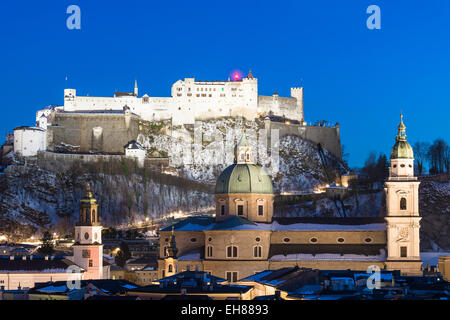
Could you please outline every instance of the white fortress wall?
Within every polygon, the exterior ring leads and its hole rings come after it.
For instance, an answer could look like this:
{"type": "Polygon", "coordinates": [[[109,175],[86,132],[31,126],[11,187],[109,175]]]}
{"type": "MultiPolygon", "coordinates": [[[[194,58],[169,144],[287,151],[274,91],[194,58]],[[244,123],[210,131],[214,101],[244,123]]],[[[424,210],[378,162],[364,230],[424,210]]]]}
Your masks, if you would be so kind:
{"type": "Polygon", "coordinates": [[[137,87],[133,93],[116,93],[114,97],[104,97],[76,96],[76,89],[64,89],[64,111],[73,111],[122,110],[125,105],[129,107],[130,111],[140,116],[146,121],[172,119],[174,125],[192,124],[197,120],[205,120],[213,118],[229,116],[242,116],[248,119],[253,119],[262,114],[266,114],[270,111],[277,115],[284,116],[297,120],[301,120],[303,112],[303,105],[302,100],[303,92],[302,88],[291,88],[291,95],[296,97],[279,97],[275,95],[271,97],[258,96],[258,80],[249,74],[249,77],[234,81],[197,81],[193,78],[187,78],[175,82],[171,89],[171,97],[151,97],[146,94],[141,97],[137,97],[137,87]]]}

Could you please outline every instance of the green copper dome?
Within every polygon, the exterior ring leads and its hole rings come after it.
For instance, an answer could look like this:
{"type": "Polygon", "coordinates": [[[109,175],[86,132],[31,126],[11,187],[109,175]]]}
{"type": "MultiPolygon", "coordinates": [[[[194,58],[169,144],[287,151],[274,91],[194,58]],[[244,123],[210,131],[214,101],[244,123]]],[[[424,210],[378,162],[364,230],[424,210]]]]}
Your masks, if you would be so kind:
{"type": "Polygon", "coordinates": [[[393,147],[391,151],[391,159],[401,159],[399,158],[414,159],[413,150],[409,143],[407,142],[406,135],[405,130],[406,132],[406,127],[403,122],[402,117],[403,119],[403,115],[401,115],[401,119],[400,123],[398,127],[398,133],[396,138],[396,142],[393,147]]]}
{"type": "Polygon", "coordinates": [[[391,159],[396,159],[403,158],[412,159],[414,158],[413,154],[413,150],[409,143],[406,141],[397,141],[393,147],[391,151],[391,159]]]}
{"type": "Polygon", "coordinates": [[[225,169],[217,179],[215,191],[216,194],[239,193],[273,194],[273,187],[271,179],[263,168],[254,164],[233,164],[225,169]]]}

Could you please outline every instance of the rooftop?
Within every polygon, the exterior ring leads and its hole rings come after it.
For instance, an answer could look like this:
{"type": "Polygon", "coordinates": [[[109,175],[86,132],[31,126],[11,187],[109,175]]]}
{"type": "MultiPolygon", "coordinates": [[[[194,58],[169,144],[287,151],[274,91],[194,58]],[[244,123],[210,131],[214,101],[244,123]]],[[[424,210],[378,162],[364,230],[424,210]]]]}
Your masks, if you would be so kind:
{"type": "MultiPolygon", "coordinates": [[[[216,230],[257,230],[280,231],[327,231],[331,230],[336,231],[384,231],[386,228],[384,218],[380,217],[374,218],[361,217],[349,218],[317,218],[313,217],[297,218],[274,218],[272,223],[257,223],[237,216],[233,216],[226,220],[221,222],[216,222],[214,217],[189,217],[173,225],[175,231],[193,231],[216,230]]],[[[161,231],[172,231],[172,225],[161,229],[161,231]]]]}

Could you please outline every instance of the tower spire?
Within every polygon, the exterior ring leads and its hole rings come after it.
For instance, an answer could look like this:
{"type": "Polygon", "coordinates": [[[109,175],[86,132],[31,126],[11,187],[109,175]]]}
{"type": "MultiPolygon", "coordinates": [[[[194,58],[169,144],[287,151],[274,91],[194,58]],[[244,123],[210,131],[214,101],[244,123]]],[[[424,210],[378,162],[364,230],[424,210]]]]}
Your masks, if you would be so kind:
{"type": "Polygon", "coordinates": [[[403,115],[401,112],[400,117],[400,122],[398,126],[398,131],[396,139],[398,141],[406,141],[406,127],[403,122],[403,115]]]}
{"type": "Polygon", "coordinates": [[[134,94],[136,97],[138,94],[138,89],[137,80],[135,79],[134,94]]]}
{"type": "Polygon", "coordinates": [[[167,248],[167,256],[172,258],[176,258],[178,250],[177,246],[176,248],[176,243],[174,231],[174,226],[172,226],[171,236],[170,238],[169,245],[167,248]]]}

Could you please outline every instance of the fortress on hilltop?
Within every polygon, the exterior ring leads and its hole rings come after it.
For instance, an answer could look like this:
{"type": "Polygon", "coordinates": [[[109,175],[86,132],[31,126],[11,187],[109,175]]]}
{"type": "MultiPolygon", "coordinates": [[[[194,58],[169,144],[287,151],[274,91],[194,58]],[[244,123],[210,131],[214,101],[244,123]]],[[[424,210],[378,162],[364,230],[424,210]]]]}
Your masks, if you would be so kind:
{"type": "Polygon", "coordinates": [[[241,118],[251,121],[258,119],[264,120],[263,127],[267,132],[270,140],[272,129],[277,130],[280,138],[289,135],[296,135],[315,144],[319,144],[337,158],[342,159],[340,139],[340,126],[336,123],[331,124],[326,121],[306,122],[304,116],[303,87],[291,87],[291,97],[281,97],[276,92],[271,96],[258,95],[258,79],[249,71],[248,75],[242,78],[238,77],[222,81],[202,81],[191,78],[176,81],[171,87],[171,97],[152,97],[147,94],[140,96],[137,81],[132,92],[115,92],[112,97],[78,96],[76,89],[64,89],[64,104],[60,106],[51,106],[38,111],[36,115],[36,126],[44,130],[43,134],[38,132],[35,127],[17,132],[17,141],[21,140],[20,133],[25,130],[25,135],[33,135],[22,148],[19,143],[15,151],[23,155],[34,156],[39,151],[47,151],[61,153],[101,154],[126,154],[123,146],[132,141],[138,141],[140,122],[164,122],[175,127],[192,126],[195,122],[212,120],[226,117],[241,118]]]}
{"type": "Polygon", "coordinates": [[[173,125],[194,124],[195,120],[205,120],[213,118],[230,116],[235,117],[243,117],[250,120],[265,115],[272,114],[296,120],[303,124],[304,119],[303,112],[303,87],[291,87],[291,97],[279,97],[276,92],[271,96],[258,95],[258,79],[253,76],[250,70],[246,78],[223,81],[202,81],[191,78],[176,81],[171,87],[171,97],[152,97],[146,94],[138,97],[138,86],[136,80],[133,92],[116,92],[113,97],[101,97],[77,96],[76,89],[64,89],[64,111],[98,111],[103,110],[122,111],[125,105],[130,108],[131,112],[137,114],[144,120],[150,121],[171,119],[173,125]]]}

